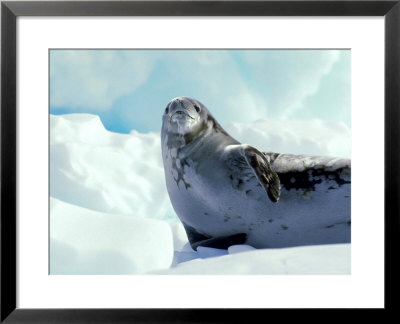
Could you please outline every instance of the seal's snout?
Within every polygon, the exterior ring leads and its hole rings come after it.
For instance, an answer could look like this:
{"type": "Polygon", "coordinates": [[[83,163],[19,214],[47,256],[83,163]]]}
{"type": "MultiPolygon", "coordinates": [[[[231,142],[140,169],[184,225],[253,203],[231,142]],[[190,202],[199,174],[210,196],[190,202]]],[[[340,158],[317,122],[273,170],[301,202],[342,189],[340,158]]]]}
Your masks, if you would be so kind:
{"type": "Polygon", "coordinates": [[[168,113],[170,121],[176,121],[180,120],[184,121],[187,117],[191,117],[189,113],[186,109],[184,105],[181,104],[183,103],[177,102],[172,102],[169,106],[169,113],[168,113]]]}
{"type": "Polygon", "coordinates": [[[190,110],[191,105],[190,101],[183,97],[179,97],[171,100],[168,105],[169,109],[169,113],[171,117],[173,114],[181,112],[182,113],[188,113],[190,110]]]}
{"type": "Polygon", "coordinates": [[[183,97],[179,97],[172,99],[168,104],[165,112],[169,117],[170,121],[174,121],[175,120],[188,118],[191,119],[195,119],[195,114],[200,111],[195,107],[190,99],[191,98],[183,97]]]}
{"type": "Polygon", "coordinates": [[[171,116],[176,113],[180,112],[182,113],[186,111],[186,107],[184,103],[181,99],[177,98],[174,98],[169,104],[169,108],[170,114],[171,116]]]}

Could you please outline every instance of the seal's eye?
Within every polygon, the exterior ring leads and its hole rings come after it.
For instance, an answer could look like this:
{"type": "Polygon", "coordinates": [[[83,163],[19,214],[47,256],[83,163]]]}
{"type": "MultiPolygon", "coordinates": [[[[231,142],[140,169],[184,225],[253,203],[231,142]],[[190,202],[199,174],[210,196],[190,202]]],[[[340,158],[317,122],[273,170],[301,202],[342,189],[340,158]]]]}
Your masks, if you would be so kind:
{"type": "Polygon", "coordinates": [[[194,107],[199,114],[200,111],[200,107],[198,105],[194,105],[194,107]]]}
{"type": "Polygon", "coordinates": [[[168,114],[169,110],[168,105],[165,110],[165,114],[168,114]]]}

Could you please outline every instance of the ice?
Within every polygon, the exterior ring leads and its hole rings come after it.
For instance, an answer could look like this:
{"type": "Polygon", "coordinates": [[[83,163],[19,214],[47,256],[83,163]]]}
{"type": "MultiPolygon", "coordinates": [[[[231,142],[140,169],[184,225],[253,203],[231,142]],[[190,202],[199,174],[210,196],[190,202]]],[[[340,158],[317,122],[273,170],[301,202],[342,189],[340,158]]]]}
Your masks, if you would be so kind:
{"type": "Polygon", "coordinates": [[[113,133],[105,130],[100,120],[97,116],[85,114],[72,114],[68,115],[56,116],[51,115],[50,124],[50,196],[72,204],[102,212],[168,220],[174,223],[177,219],[172,208],[165,186],[164,173],[161,159],[160,136],[154,133],[142,134],[135,132],[124,134],[113,133]]]}
{"type": "Polygon", "coordinates": [[[192,250],[188,242],[188,239],[185,231],[183,226],[181,222],[177,222],[173,224],[171,224],[171,228],[173,233],[174,239],[174,249],[178,251],[192,251],[192,250]]]}
{"type": "Polygon", "coordinates": [[[228,248],[229,255],[230,254],[232,254],[244,252],[255,250],[255,248],[251,246],[247,245],[233,245],[228,248]]]}
{"type": "Polygon", "coordinates": [[[174,254],[174,260],[172,266],[173,267],[174,267],[181,263],[186,262],[199,258],[199,254],[197,252],[193,251],[175,251],[174,254]]]}
{"type": "Polygon", "coordinates": [[[199,255],[200,258],[207,258],[220,256],[228,254],[228,251],[226,250],[219,249],[207,247],[198,246],[197,251],[199,255]]]}
{"type": "Polygon", "coordinates": [[[216,275],[220,274],[229,275],[262,275],[285,274],[294,274],[298,275],[307,274],[319,275],[324,274],[350,274],[350,244],[340,244],[336,245],[327,245],[311,246],[277,249],[268,249],[250,250],[245,252],[219,256],[203,259],[199,258],[186,262],[181,263],[170,269],[151,272],[155,274],[180,275],[216,275]]]}
{"type": "Polygon", "coordinates": [[[173,236],[170,227],[166,222],[150,219],[103,213],[68,204],[54,198],[50,198],[50,274],[139,274],[154,270],[169,268],[172,263],[173,255],[173,236]]]}

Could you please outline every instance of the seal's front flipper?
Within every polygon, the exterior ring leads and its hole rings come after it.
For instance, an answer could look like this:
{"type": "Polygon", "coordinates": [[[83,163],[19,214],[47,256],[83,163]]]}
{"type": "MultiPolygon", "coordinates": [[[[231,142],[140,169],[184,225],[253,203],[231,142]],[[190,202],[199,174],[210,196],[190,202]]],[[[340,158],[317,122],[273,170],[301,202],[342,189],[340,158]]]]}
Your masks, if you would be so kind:
{"type": "Polygon", "coordinates": [[[209,247],[219,249],[227,249],[231,246],[233,245],[244,244],[248,235],[245,233],[239,233],[232,235],[212,238],[196,242],[191,242],[191,246],[195,251],[200,246],[205,247],[209,247]]]}
{"type": "Polygon", "coordinates": [[[280,182],[278,174],[273,170],[272,171],[271,165],[264,155],[259,151],[255,148],[249,145],[241,145],[242,155],[245,159],[247,163],[252,169],[255,175],[259,182],[265,190],[267,192],[268,196],[272,202],[277,202],[279,198],[280,194],[280,182]]]}

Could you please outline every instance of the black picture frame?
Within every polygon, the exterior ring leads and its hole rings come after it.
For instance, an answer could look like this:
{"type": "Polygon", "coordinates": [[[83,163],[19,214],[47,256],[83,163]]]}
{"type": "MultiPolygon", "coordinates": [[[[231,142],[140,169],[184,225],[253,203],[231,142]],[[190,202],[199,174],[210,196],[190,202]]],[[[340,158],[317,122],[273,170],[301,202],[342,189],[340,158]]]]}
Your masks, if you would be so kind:
{"type": "MultiPolygon", "coordinates": [[[[0,321],[6,323],[91,323],[95,322],[108,323],[205,323],[238,322],[244,316],[255,321],[265,321],[277,310],[210,309],[16,309],[16,185],[16,145],[17,141],[16,106],[16,20],[18,16],[384,16],[385,22],[385,155],[385,180],[385,306],[383,310],[376,310],[380,320],[383,314],[396,311],[399,286],[399,275],[396,261],[398,255],[400,224],[399,211],[400,203],[399,187],[400,177],[399,168],[400,144],[399,140],[400,112],[400,0],[363,1],[351,0],[347,1],[321,0],[297,1],[260,0],[258,1],[2,1],[1,6],[1,292],[1,305],[0,321]]],[[[297,316],[306,316],[310,321],[310,312],[297,310],[297,316]]],[[[244,298],[238,291],[238,298],[244,298]]],[[[373,177],[373,165],[371,173],[373,177]]]]}

